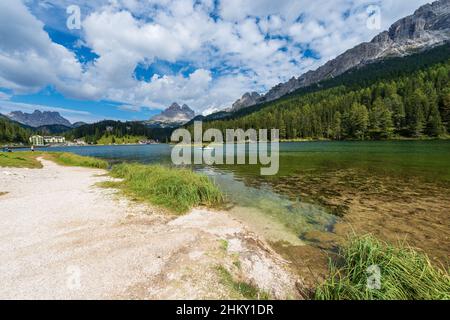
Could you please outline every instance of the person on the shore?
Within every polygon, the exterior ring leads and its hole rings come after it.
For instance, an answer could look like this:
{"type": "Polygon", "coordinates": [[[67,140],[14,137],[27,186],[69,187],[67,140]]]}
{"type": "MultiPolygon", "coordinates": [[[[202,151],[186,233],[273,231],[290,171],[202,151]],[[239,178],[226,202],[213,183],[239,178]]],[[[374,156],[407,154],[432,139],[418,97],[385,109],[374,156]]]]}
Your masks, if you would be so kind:
{"type": "Polygon", "coordinates": [[[34,152],[35,150],[34,149],[34,145],[31,146],[31,151],[34,152]]]}

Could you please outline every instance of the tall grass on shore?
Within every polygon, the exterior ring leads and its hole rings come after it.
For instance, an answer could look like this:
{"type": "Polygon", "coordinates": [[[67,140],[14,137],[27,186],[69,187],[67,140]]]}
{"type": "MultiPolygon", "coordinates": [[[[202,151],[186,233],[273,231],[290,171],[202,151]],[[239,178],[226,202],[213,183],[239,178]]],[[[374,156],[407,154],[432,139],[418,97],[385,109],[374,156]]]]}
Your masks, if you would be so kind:
{"type": "Polygon", "coordinates": [[[32,152],[11,152],[13,153],[0,152],[0,167],[30,168],[33,169],[38,168],[42,168],[42,164],[36,160],[36,155],[32,152]]]}
{"type": "Polygon", "coordinates": [[[43,153],[44,158],[51,160],[61,165],[70,166],[78,166],[82,167],[95,168],[104,169],[108,168],[108,162],[101,159],[91,157],[81,156],[71,153],[64,152],[64,153],[53,152],[49,153],[43,153]]]}
{"type": "Polygon", "coordinates": [[[32,168],[42,168],[41,162],[37,160],[38,157],[42,157],[48,160],[50,160],[58,164],[66,166],[74,166],[105,169],[108,168],[108,162],[97,158],[81,156],[71,153],[49,152],[42,152],[38,151],[34,152],[28,151],[21,151],[19,152],[11,152],[13,153],[0,152],[0,167],[32,168]]]}
{"type": "Polygon", "coordinates": [[[352,239],[347,246],[341,250],[341,264],[331,264],[331,277],[316,290],[315,298],[321,300],[435,300],[450,299],[450,278],[448,272],[432,266],[428,257],[405,245],[393,246],[380,241],[371,236],[364,236],[352,239]],[[368,289],[367,280],[370,275],[367,269],[372,266],[379,266],[381,273],[381,289],[368,289]]]}
{"type": "Polygon", "coordinates": [[[198,174],[186,169],[170,168],[158,165],[120,164],[113,167],[111,173],[112,177],[124,179],[119,185],[124,191],[140,200],[148,201],[155,205],[163,207],[180,214],[186,212],[192,208],[198,206],[214,207],[219,205],[224,201],[221,193],[217,186],[204,175],[198,174]]]}

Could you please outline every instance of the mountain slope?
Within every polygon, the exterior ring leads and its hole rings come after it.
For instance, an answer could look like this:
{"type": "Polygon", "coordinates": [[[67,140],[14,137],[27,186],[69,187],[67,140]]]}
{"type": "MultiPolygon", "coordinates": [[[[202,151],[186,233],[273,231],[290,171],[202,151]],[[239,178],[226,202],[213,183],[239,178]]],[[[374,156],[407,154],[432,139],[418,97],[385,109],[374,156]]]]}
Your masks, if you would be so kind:
{"type": "Polygon", "coordinates": [[[274,105],[293,98],[299,98],[307,94],[316,92],[340,86],[344,86],[354,90],[369,86],[376,82],[397,77],[404,76],[440,63],[446,63],[450,57],[450,43],[418,53],[402,57],[387,58],[376,62],[351,69],[339,76],[305,87],[300,88],[291,93],[273,101],[261,103],[245,108],[230,112],[223,111],[206,116],[198,116],[186,125],[190,125],[194,121],[201,121],[208,122],[216,120],[228,120],[237,119],[266,108],[269,108],[274,105]]]}
{"type": "Polygon", "coordinates": [[[165,110],[160,114],[155,116],[147,122],[150,125],[156,127],[170,127],[179,126],[184,124],[188,122],[195,117],[195,112],[191,109],[185,104],[181,106],[177,103],[173,103],[170,107],[165,110]]]}
{"type": "Polygon", "coordinates": [[[36,110],[32,113],[24,113],[21,111],[14,111],[7,115],[9,119],[13,120],[31,127],[35,127],[35,128],[48,125],[62,125],[68,127],[72,127],[71,123],[57,112],[53,112],[47,111],[41,112],[40,110],[36,110]]]}
{"type": "Polygon", "coordinates": [[[41,135],[47,135],[62,134],[72,129],[72,127],[69,127],[64,125],[56,124],[51,124],[53,125],[48,125],[40,126],[36,128],[34,128],[35,132],[41,135]]]}
{"type": "MultiPolygon", "coordinates": [[[[437,46],[450,41],[450,0],[441,0],[420,7],[413,15],[404,18],[393,24],[388,31],[385,31],[376,36],[371,42],[363,43],[351,49],[314,71],[310,71],[306,73],[298,78],[294,77],[286,83],[280,84],[274,87],[263,96],[255,100],[253,104],[246,104],[245,107],[261,103],[273,101],[300,88],[306,87],[324,80],[338,76],[353,68],[375,62],[387,57],[399,57],[437,46]]],[[[236,103],[239,105],[239,99],[236,103]]],[[[236,108],[232,110],[240,110],[236,108]]]]}
{"type": "Polygon", "coordinates": [[[277,100],[254,106],[226,115],[220,119],[210,117],[203,122],[203,129],[215,128],[221,130],[237,128],[248,129],[263,129],[278,128],[282,139],[386,139],[404,137],[413,138],[442,136],[450,132],[450,43],[421,53],[400,58],[391,58],[348,71],[342,75],[296,91],[277,100]]]}
{"type": "Polygon", "coordinates": [[[0,143],[28,143],[28,139],[31,134],[31,130],[25,126],[21,124],[11,120],[7,117],[1,114],[0,115],[0,143]]]}
{"type": "Polygon", "coordinates": [[[109,120],[105,120],[97,123],[89,124],[74,128],[65,134],[66,138],[70,139],[70,140],[83,138],[86,143],[91,143],[95,144],[105,136],[113,136],[120,139],[127,136],[138,137],[144,137],[164,142],[169,138],[173,130],[170,128],[151,128],[141,122],[125,122],[109,120]]]}

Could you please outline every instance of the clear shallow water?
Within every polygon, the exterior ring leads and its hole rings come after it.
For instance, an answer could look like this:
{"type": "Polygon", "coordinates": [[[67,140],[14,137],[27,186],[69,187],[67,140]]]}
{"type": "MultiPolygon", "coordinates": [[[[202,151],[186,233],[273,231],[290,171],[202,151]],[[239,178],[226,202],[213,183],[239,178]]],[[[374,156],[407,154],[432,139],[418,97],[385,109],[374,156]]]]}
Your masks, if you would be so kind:
{"type": "MultiPolygon", "coordinates": [[[[280,173],[275,177],[260,177],[260,166],[243,165],[195,166],[194,170],[205,174],[217,183],[234,207],[231,212],[255,227],[256,231],[263,233],[272,240],[284,240],[293,243],[301,235],[311,230],[332,231],[337,218],[321,205],[304,200],[292,193],[284,194],[277,184],[284,183],[283,178],[305,173],[310,174],[352,169],[369,174],[409,176],[442,183],[450,183],[450,141],[394,141],[390,142],[325,142],[281,143],[280,148],[280,173]]],[[[49,151],[67,151],[81,155],[103,158],[113,163],[125,161],[130,162],[171,164],[170,158],[172,147],[168,145],[159,145],[66,147],[57,147],[45,149],[49,151]]]]}

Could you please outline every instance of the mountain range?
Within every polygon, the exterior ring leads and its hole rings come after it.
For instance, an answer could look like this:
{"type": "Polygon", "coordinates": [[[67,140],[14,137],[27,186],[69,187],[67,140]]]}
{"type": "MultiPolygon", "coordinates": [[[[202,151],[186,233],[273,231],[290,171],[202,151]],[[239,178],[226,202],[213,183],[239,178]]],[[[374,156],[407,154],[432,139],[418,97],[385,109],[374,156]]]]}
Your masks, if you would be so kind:
{"type": "MultiPolygon", "coordinates": [[[[441,0],[422,6],[411,15],[397,21],[387,30],[377,35],[369,42],[362,43],[326,63],[316,70],[308,72],[298,77],[292,77],[288,82],[279,84],[272,88],[266,93],[262,95],[256,92],[246,93],[232,105],[229,110],[217,112],[206,117],[200,116],[195,117],[195,112],[185,104],[174,103],[160,114],[142,123],[155,128],[174,128],[185,124],[193,120],[217,120],[232,115],[238,115],[243,112],[250,112],[254,108],[259,108],[262,104],[273,101],[297,91],[307,89],[314,85],[320,86],[324,81],[337,80],[343,75],[354,70],[359,70],[366,66],[374,65],[378,62],[397,57],[404,57],[433,48],[446,43],[450,43],[450,0],[441,0]]],[[[12,112],[6,116],[12,120],[32,128],[42,128],[49,132],[63,132],[72,128],[76,128],[86,124],[81,122],[72,124],[57,112],[43,111],[36,110],[32,113],[26,113],[19,111],[12,112]]]]}
{"type": "Polygon", "coordinates": [[[153,117],[147,122],[150,126],[159,127],[173,127],[182,125],[188,122],[195,117],[195,113],[190,107],[185,104],[181,106],[177,103],[173,103],[171,106],[166,109],[160,114],[153,117]]]}
{"type": "Polygon", "coordinates": [[[288,82],[279,84],[263,95],[256,93],[247,93],[233,104],[231,111],[238,111],[244,108],[278,99],[297,90],[340,75],[351,69],[360,67],[390,57],[400,57],[425,50],[446,43],[450,41],[450,0],[441,0],[422,6],[411,15],[394,23],[389,29],[377,35],[372,41],[361,44],[345,52],[314,71],[310,71],[297,78],[293,77],[288,82]]]}
{"type": "Polygon", "coordinates": [[[12,120],[31,127],[35,128],[43,126],[54,125],[61,125],[69,128],[73,126],[67,119],[63,117],[57,112],[45,111],[36,110],[32,113],[25,113],[21,111],[14,111],[8,114],[7,117],[12,120]]]}

